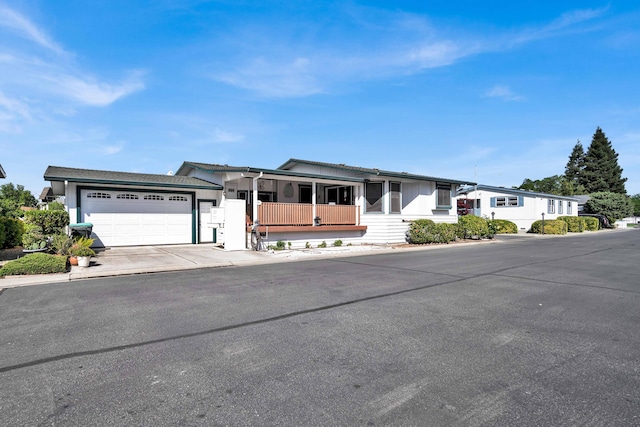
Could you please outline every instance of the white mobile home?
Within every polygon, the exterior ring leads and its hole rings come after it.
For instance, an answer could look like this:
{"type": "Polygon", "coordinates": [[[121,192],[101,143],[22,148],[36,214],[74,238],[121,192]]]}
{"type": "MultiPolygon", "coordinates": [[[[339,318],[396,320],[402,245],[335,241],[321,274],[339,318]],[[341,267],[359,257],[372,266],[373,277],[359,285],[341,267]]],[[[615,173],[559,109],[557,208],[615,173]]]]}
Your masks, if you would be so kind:
{"type": "Polygon", "coordinates": [[[465,207],[472,207],[468,213],[493,219],[504,219],[515,223],[519,230],[528,231],[534,221],[544,219],[549,220],[556,219],[561,216],[578,216],[578,199],[574,197],[562,196],[485,185],[464,186],[458,192],[460,199],[465,201],[465,207]]]}

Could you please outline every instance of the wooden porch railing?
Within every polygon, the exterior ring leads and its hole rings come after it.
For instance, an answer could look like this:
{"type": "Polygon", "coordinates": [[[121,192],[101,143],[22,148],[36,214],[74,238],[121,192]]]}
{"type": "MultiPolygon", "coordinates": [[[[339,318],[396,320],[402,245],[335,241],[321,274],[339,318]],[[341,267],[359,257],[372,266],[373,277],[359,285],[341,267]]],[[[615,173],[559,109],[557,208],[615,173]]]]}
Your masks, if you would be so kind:
{"type": "Polygon", "coordinates": [[[322,204],[320,205],[316,205],[316,213],[318,217],[320,217],[321,224],[328,225],[359,225],[359,206],[345,205],[328,205],[322,204]]]}
{"type": "MultiPolygon", "coordinates": [[[[262,202],[258,207],[258,218],[260,225],[267,225],[308,226],[313,225],[313,205],[309,204],[262,202]]],[[[320,217],[320,221],[321,225],[359,225],[359,207],[348,205],[326,205],[316,205],[316,216],[320,217]]]]}

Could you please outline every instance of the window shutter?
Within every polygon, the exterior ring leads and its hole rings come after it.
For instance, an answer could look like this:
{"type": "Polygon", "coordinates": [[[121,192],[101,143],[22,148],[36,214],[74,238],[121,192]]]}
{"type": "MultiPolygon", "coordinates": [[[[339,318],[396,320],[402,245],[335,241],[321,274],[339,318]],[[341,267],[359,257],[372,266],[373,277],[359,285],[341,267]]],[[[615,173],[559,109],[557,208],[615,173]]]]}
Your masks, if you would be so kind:
{"type": "Polygon", "coordinates": [[[518,206],[524,206],[524,196],[518,196],[518,206]]]}
{"type": "Polygon", "coordinates": [[[491,199],[490,197],[490,207],[496,207],[496,197],[492,197],[491,199]]]}

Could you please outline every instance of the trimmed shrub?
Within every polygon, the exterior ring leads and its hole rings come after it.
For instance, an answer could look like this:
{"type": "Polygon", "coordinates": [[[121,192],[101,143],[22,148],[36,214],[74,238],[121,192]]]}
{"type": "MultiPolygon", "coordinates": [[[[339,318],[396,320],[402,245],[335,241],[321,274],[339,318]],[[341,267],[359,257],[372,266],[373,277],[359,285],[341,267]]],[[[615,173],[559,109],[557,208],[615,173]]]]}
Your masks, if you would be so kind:
{"type": "Polygon", "coordinates": [[[21,245],[22,240],[22,236],[24,233],[24,226],[22,220],[6,217],[0,217],[0,249],[7,248],[12,248],[21,245]]]}
{"type": "Polygon", "coordinates": [[[420,219],[418,220],[412,221],[406,233],[406,238],[408,243],[415,244],[444,243],[448,243],[453,241],[456,239],[457,229],[457,224],[435,223],[431,220],[427,219],[420,219]]]}
{"type": "Polygon", "coordinates": [[[566,222],[568,227],[568,232],[583,232],[585,228],[585,222],[583,217],[571,216],[561,216],[556,219],[566,222]]]}
{"type": "Polygon", "coordinates": [[[33,253],[25,256],[13,261],[6,263],[0,270],[0,276],[17,275],[48,274],[55,273],[63,273],[67,271],[67,257],[42,253],[33,253]]]}
{"type": "Polygon", "coordinates": [[[497,219],[495,220],[488,220],[489,225],[495,229],[495,234],[518,234],[518,229],[516,224],[507,220],[497,219]]]}
{"type": "Polygon", "coordinates": [[[341,247],[343,244],[342,240],[338,239],[339,240],[335,240],[333,244],[334,247],[341,247]]]}
{"type": "Polygon", "coordinates": [[[472,215],[466,215],[464,216],[460,216],[458,220],[458,236],[465,239],[493,237],[493,233],[490,231],[489,224],[486,218],[472,215]]]}
{"type": "MultiPolygon", "coordinates": [[[[561,220],[544,220],[544,234],[549,234],[562,235],[567,234],[568,227],[566,222],[561,220]]],[[[532,224],[530,232],[535,233],[542,234],[542,220],[537,220],[532,224]]]]}
{"type": "Polygon", "coordinates": [[[65,207],[63,203],[57,202],[53,201],[55,202],[50,202],[48,205],[48,210],[65,210],[65,207]]]}
{"type": "Polygon", "coordinates": [[[583,219],[584,223],[584,229],[590,231],[598,231],[600,228],[600,222],[597,217],[593,217],[583,216],[585,217],[580,217],[583,219]]]}
{"type": "Polygon", "coordinates": [[[45,236],[50,236],[64,232],[65,227],[69,225],[70,221],[69,215],[66,211],[56,210],[35,210],[25,212],[24,220],[26,224],[32,224],[41,228],[42,232],[45,236]]]}

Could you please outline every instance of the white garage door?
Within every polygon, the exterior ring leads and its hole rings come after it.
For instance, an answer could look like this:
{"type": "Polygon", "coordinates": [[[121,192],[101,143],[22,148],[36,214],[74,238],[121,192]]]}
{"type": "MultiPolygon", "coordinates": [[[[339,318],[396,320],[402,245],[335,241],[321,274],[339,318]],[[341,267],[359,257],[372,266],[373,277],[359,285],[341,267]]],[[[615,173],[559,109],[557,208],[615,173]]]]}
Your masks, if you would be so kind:
{"type": "Polygon", "coordinates": [[[81,209],[83,222],[93,223],[93,233],[104,246],[114,246],[192,243],[192,195],[146,192],[91,190],[81,190],[81,209]]]}

